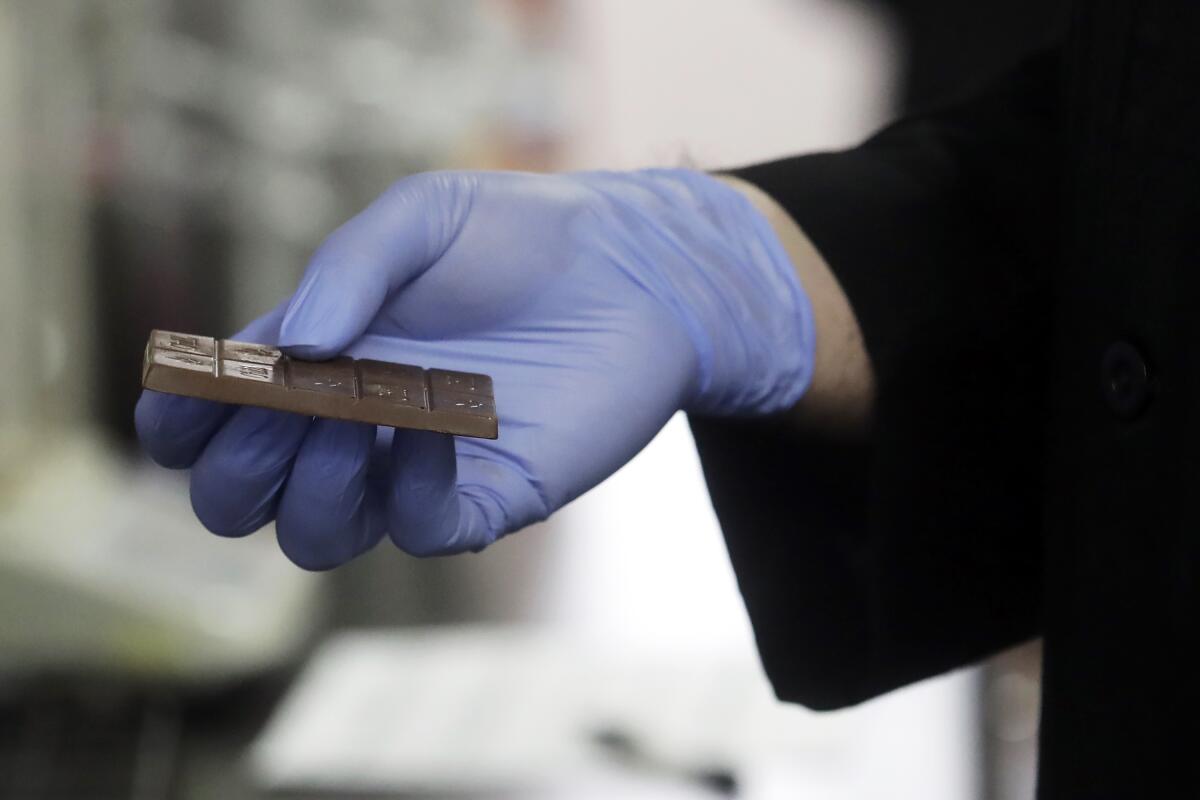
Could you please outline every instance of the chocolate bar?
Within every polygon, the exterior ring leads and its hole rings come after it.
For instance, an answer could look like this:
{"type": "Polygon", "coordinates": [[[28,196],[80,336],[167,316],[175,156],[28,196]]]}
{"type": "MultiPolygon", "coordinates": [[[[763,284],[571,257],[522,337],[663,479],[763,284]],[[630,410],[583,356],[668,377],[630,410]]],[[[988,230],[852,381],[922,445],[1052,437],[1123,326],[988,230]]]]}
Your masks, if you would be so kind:
{"type": "Polygon", "coordinates": [[[295,359],[270,346],[157,330],[151,333],[144,355],[142,385],[147,389],[234,404],[250,405],[309,415],[492,439],[499,435],[491,378],[487,375],[344,357],[318,362],[295,359]]]}

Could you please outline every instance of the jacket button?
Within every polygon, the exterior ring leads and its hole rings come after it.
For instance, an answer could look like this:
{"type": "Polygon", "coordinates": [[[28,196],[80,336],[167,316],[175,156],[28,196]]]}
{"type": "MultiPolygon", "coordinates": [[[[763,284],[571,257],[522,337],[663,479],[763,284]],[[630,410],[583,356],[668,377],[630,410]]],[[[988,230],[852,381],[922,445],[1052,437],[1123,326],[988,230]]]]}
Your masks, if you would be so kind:
{"type": "Polygon", "coordinates": [[[1149,367],[1140,352],[1131,343],[1120,341],[1109,346],[1104,355],[1102,365],[1105,397],[1112,412],[1123,419],[1130,419],[1137,416],[1145,408],[1151,397],[1151,377],[1149,367]]]}

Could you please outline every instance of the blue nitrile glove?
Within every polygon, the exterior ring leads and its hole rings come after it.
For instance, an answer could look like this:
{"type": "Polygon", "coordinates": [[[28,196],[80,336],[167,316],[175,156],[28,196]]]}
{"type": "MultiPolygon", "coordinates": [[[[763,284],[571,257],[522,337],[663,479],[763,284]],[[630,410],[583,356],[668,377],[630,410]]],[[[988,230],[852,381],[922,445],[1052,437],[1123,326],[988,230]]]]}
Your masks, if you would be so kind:
{"type": "Polygon", "coordinates": [[[164,466],[192,468],[192,505],[203,524],[221,535],[245,535],[276,518],[279,543],[290,559],[307,568],[334,567],[375,544],[385,531],[399,547],[417,556],[475,550],[548,515],[607,477],[638,452],[679,408],[713,414],[763,414],[788,408],[803,394],[811,376],[814,340],[811,310],[786,254],[765,219],[736,191],[706,174],[687,170],[651,170],[626,173],[528,174],[449,172],[404,178],[321,245],[291,301],[252,324],[240,337],[279,345],[295,356],[317,359],[343,354],[493,375],[501,433],[495,442],[399,429],[388,448],[378,447],[374,426],[310,418],[246,407],[239,408],[146,392],[137,406],[137,427],[147,452],[164,466]]]}

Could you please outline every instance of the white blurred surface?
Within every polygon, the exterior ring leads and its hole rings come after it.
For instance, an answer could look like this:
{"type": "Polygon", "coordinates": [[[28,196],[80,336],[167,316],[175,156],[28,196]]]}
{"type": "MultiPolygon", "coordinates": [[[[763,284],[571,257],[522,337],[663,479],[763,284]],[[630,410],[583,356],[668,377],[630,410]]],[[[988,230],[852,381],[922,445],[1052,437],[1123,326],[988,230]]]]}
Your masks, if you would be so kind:
{"type": "Polygon", "coordinates": [[[41,670],[100,673],[194,684],[225,684],[293,660],[320,618],[321,576],[299,571],[282,558],[270,534],[231,540],[207,534],[191,512],[184,475],[141,464],[133,467],[87,431],[69,429],[41,437],[38,457],[29,459],[22,474],[5,482],[0,511],[0,609],[0,673],[29,674],[41,670]]]}
{"type": "Polygon", "coordinates": [[[857,3],[828,0],[672,0],[588,2],[573,1],[573,48],[583,59],[573,110],[579,124],[571,143],[570,167],[628,168],[677,163],[684,159],[707,167],[759,161],[810,150],[850,145],[875,128],[889,111],[896,47],[885,25],[857,3]]]}
{"type": "Polygon", "coordinates": [[[904,748],[881,721],[946,713],[938,701],[951,693],[926,689],[900,693],[880,703],[838,715],[817,715],[775,702],[752,664],[734,659],[700,659],[602,647],[563,635],[517,629],[480,627],[402,632],[343,633],[324,643],[249,753],[251,770],[260,786],[272,790],[340,792],[418,792],[424,795],[551,797],[609,796],[630,797],[713,797],[692,776],[702,769],[732,774],[745,800],[806,796],[829,799],[871,797],[921,799],[969,796],[921,775],[949,743],[924,731],[904,748]],[[639,753],[633,763],[596,744],[596,731],[618,731],[639,753]]]}

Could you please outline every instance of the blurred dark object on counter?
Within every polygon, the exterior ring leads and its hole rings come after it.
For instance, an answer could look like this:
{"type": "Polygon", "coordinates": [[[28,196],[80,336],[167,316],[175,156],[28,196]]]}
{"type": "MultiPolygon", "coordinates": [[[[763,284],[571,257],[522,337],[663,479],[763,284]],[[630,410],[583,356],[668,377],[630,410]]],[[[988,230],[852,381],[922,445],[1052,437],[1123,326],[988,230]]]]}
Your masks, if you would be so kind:
{"type": "Polygon", "coordinates": [[[257,732],[286,686],[286,676],[271,675],[219,691],[198,693],[165,686],[151,686],[105,681],[94,676],[58,675],[0,685],[0,798],[16,800],[57,800],[61,798],[87,798],[91,800],[166,800],[206,796],[237,800],[256,796],[239,765],[243,749],[257,732]]]}

